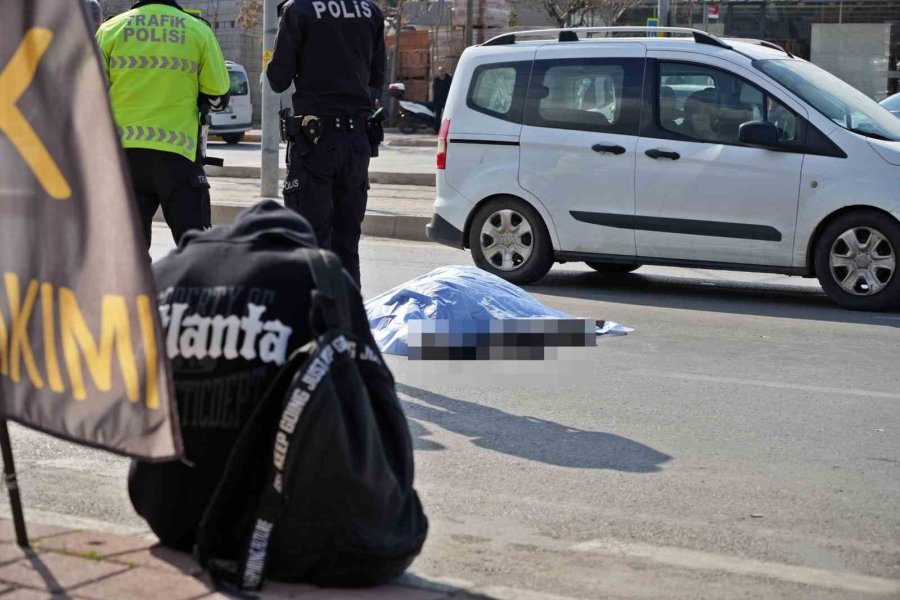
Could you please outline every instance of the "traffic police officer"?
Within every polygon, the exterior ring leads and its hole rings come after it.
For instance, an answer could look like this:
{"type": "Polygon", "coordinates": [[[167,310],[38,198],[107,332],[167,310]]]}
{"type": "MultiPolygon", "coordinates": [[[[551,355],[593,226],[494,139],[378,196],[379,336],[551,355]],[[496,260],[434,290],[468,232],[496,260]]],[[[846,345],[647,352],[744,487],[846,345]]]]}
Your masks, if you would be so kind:
{"type": "Polygon", "coordinates": [[[220,47],[208,23],[182,10],[174,0],[144,0],[135,3],[132,9],[109,20],[100,27],[96,36],[108,77],[113,114],[127,158],[148,248],[150,244],[152,218],[160,204],[176,243],[186,230],[210,228],[209,187],[198,152],[199,116],[198,102],[205,97],[217,108],[224,108],[231,83],[220,47]]]}
{"type": "Polygon", "coordinates": [[[293,114],[286,127],[289,138],[288,169],[283,191],[285,204],[306,218],[313,227],[320,247],[332,249],[341,259],[345,268],[359,285],[360,279],[358,245],[367,199],[369,157],[378,140],[371,141],[367,131],[372,110],[371,88],[382,89],[386,62],[383,15],[372,0],[289,0],[283,5],[273,56],[265,72],[273,90],[280,93],[294,83],[293,114]]]}

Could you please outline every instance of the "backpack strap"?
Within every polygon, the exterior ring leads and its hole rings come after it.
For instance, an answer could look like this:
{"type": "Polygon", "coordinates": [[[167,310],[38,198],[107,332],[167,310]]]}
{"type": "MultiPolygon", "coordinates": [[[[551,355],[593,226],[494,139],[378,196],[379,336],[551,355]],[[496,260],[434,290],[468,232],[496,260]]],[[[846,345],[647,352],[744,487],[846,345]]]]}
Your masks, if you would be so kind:
{"type": "MultiPolygon", "coordinates": [[[[319,356],[324,348],[315,340],[295,353],[279,373],[249,422],[244,428],[211,504],[203,518],[195,553],[201,565],[208,569],[216,584],[228,590],[259,590],[264,580],[269,551],[269,542],[285,508],[284,488],[287,477],[284,468],[290,459],[294,434],[293,426],[285,425],[297,421],[303,409],[297,412],[297,398],[290,390],[297,390],[306,398],[311,397],[318,383],[302,381],[303,368],[319,356]],[[222,511],[214,508],[233,501],[233,494],[243,493],[238,489],[244,469],[263,466],[246,464],[246,457],[259,439],[265,437],[263,429],[275,425],[275,443],[282,453],[277,458],[267,453],[268,468],[258,505],[250,508],[253,516],[244,540],[240,540],[239,556],[229,561],[217,560],[211,553],[216,528],[221,526],[216,517],[221,517],[222,511]]],[[[309,266],[315,287],[312,291],[311,326],[316,339],[330,330],[351,327],[346,278],[339,258],[333,252],[317,249],[303,249],[302,253],[309,266]]],[[[327,346],[332,336],[324,338],[327,346]]]]}
{"type": "Polygon", "coordinates": [[[322,364],[330,372],[335,355],[341,354],[351,356],[351,348],[341,333],[334,333],[328,336],[321,337],[304,348],[306,356],[303,365],[298,368],[291,386],[286,390],[284,402],[275,428],[274,447],[269,460],[268,475],[248,533],[248,539],[242,544],[241,555],[238,561],[237,586],[245,590],[259,590],[263,584],[268,564],[270,542],[286,508],[287,497],[286,492],[293,480],[291,468],[299,445],[298,425],[309,403],[317,401],[320,384],[330,376],[306,377],[307,371],[319,369],[322,364]]]}
{"type": "Polygon", "coordinates": [[[333,252],[320,249],[306,249],[303,253],[312,274],[315,287],[312,293],[313,307],[311,318],[313,332],[319,335],[330,329],[339,328],[349,329],[351,325],[349,306],[349,301],[346,289],[346,280],[340,260],[333,252]]]}
{"type": "Polygon", "coordinates": [[[194,557],[201,566],[207,569],[216,585],[234,594],[240,587],[240,562],[244,557],[247,541],[236,519],[236,514],[244,515],[250,513],[255,516],[259,506],[247,497],[247,473],[262,469],[266,474],[260,474],[264,485],[270,483],[271,449],[264,440],[269,439],[284,409],[284,399],[296,373],[301,367],[306,358],[302,349],[293,354],[289,360],[279,371],[242,429],[231,451],[227,464],[198,528],[194,557]],[[237,555],[228,556],[230,550],[237,550],[237,555]]]}

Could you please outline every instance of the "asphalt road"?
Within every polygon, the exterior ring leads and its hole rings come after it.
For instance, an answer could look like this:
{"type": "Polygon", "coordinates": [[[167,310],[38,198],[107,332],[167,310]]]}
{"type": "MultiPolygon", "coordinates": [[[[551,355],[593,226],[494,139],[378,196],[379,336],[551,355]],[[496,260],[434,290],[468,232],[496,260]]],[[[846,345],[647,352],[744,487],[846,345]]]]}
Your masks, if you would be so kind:
{"type": "MultiPolygon", "coordinates": [[[[432,524],[429,542],[412,569],[417,576],[515,600],[573,598],[900,598],[900,314],[856,314],[832,307],[814,281],[774,276],[646,267],[629,276],[603,277],[580,265],[562,265],[529,291],[547,304],[579,316],[615,320],[636,331],[541,363],[421,363],[390,357],[416,446],[417,486],[432,524]]],[[[124,494],[125,461],[15,428],[14,441],[26,507],[33,519],[79,518],[94,526],[140,528],[124,494]]],[[[363,293],[368,297],[444,264],[471,263],[466,253],[427,244],[369,239],[362,244],[363,293]]],[[[164,228],[156,227],[154,253],[160,256],[172,242],[164,228]]]]}

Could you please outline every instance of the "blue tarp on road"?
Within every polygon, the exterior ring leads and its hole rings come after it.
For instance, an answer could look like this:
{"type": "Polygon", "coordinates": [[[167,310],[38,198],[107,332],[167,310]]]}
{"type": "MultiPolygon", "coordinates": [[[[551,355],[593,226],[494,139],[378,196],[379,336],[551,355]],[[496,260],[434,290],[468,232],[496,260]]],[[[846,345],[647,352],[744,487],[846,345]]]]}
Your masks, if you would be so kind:
{"type": "MultiPolygon", "coordinates": [[[[410,321],[424,319],[459,320],[530,319],[575,319],[572,315],[547,307],[519,287],[474,266],[449,266],[439,268],[394,288],[366,302],[366,311],[374,337],[383,353],[407,356],[407,325],[410,321]]],[[[609,333],[627,333],[629,329],[606,320],[598,329],[598,335],[609,333]]]]}

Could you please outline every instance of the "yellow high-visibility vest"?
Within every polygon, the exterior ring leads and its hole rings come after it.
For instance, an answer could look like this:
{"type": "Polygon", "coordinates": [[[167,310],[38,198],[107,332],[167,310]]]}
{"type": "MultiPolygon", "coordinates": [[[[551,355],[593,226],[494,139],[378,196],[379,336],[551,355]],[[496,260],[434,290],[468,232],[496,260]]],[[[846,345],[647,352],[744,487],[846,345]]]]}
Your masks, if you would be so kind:
{"type": "Polygon", "coordinates": [[[104,23],[97,33],[97,40],[108,77],[113,115],[118,128],[123,147],[160,150],[180,154],[191,160],[195,159],[198,140],[199,111],[197,107],[198,92],[213,96],[223,95],[229,91],[229,77],[221,50],[213,32],[206,22],[168,4],[154,3],[141,6],[121,14],[104,23]]]}

